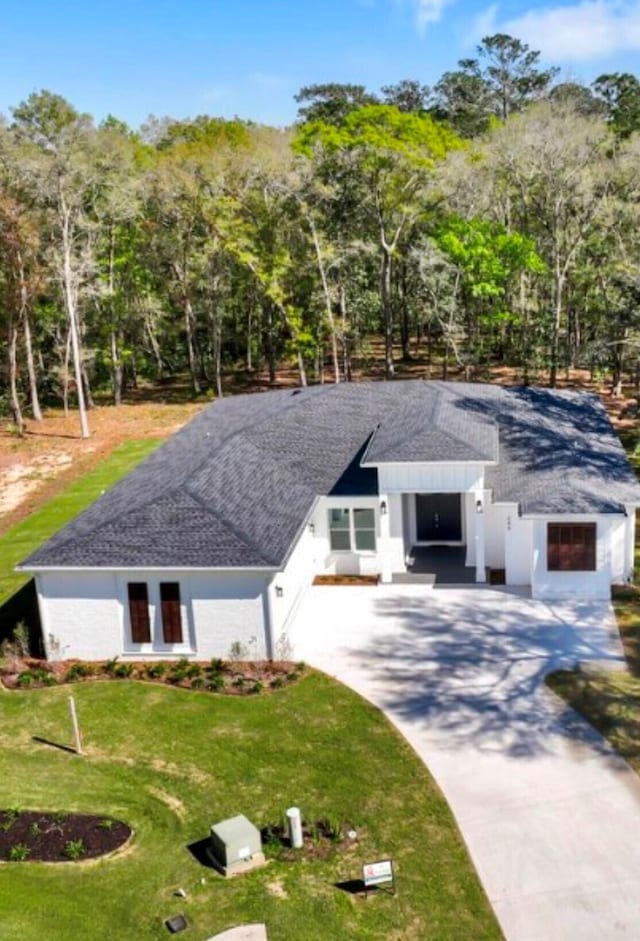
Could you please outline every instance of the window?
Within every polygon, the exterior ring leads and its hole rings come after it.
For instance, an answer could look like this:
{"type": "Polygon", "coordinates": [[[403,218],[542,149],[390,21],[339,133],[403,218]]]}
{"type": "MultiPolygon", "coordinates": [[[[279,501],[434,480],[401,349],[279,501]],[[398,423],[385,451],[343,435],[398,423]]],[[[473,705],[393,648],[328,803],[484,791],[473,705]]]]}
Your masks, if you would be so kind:
{"type": "Polygon", "coordinates": [[[596,571],[596,542],[597,532],[595,523],[577,524],[555,524],[549,523],[547,529],[547,570],[552,571],[596,571]]]}
{"type": "Polygon", "coordinates": [[[166,644],[181,643],[183,639],[182,630],[180,592],[179,583],[171,582],[160,583],[161,614],[162,618],[163,640],[166,644]]]}
{"type": "Polygon", "coordinates": [[[356,550],[367,551],[375,551],[376,547],[375,528],[375,514],[373,509],[367,508],[355,508],[353,511],[353,518],[355,542],[355,546],[356,550]]]}
{"type": "Polygon", "coordinates": [[[147,584],[143,582],[137,583],[128,583],[128,594],[131,641],[135,644],[150,643],[151,637],[147,584]]]}
{"type": "Polygon", "coordinates": [[[375,551],[376,547],[375,524],[375,511],[370,508],[356,508],[352,510],[344,508],[331,508],[329,512],[329,531],[330,547],[332,551],[375,551]]]}
{"type": "Polygon", "coordinates": [[[329,527],[330,547],[332,551],[351,550],[350,521],[350,513],[349,509],[342,509],[334,508],[329,510],[329,527]]]}

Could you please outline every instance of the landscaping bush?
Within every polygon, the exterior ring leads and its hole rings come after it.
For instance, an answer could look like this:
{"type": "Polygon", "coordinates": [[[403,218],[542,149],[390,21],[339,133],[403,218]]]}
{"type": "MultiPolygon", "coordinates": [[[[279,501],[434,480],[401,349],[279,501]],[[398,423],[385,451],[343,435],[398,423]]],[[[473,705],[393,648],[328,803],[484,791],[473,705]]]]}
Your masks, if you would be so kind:
{"type": "Polygon", "coordinates": [[[147,666],[146,671],[147,676],[152,679],[157,679],[161,678],[166,674],[168,667],[165,662],[158,662],[147,666]]]}
{"type": "Polygon", "coordinates": [[[193,689],[232,694],[259,694],[280,689],[287,683],[291,683],[298,679],[306,667],[304,663],[258,661],[254,662],[224,661],[219,658],[212,658],[208,664],[188,660],[185,656],[175,662],[160,661],[142,664],[121,661],[116,657],[105,662],[63,661],[52,663],[34,658],[23,660],[5,667],[0,677],[8,688],[29,689],[93,679],[145,679],[174,684],[193,689]]]}
{"type": "Polygon", "coordinates": [[[95,669],[92,665],[84,663],[73,663],[68,670],[65,676],[65,682],[73,682],[95,675],[95,669]]]}

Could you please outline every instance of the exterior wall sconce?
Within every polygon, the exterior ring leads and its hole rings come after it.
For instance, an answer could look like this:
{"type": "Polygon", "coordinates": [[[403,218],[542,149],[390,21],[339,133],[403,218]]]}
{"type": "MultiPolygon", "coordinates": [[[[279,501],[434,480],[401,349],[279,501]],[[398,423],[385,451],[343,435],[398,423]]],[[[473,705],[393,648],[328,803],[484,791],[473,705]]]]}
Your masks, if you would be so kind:
{"type": "Polygon", "coordinates": [[[383,500],[380,505],[380,514],[382,515],[386,515],[387,513],[387,505],[386,501],[383,500]]]}
{"type": "Polygon", "coordinates": [[[482,500],[478,499],[476,502],[476,511],[479,515],[483,513],[483,505],[482,500]]]}
{"type": "Polygon", "coordinates": [[[313,534],[315,533],[315,525],[313,521],[309,522],[308,527],[310,533],[313,534]]]}
{"type": "Polygon", "coordinates": [[[282,598],[284,593],[283,587],[280,585],[276,585],[275,588],[275,594],[277,598],[282,598]]]}

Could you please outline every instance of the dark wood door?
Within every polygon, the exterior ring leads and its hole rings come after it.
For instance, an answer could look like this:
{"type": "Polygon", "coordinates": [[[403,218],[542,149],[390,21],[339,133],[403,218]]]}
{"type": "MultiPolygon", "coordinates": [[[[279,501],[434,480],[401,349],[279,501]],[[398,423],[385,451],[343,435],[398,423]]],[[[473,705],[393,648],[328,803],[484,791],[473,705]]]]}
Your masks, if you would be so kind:
{"type": "Polygon", "coordinates": [[[432,494],[416,494],[417,538],[419,542],[453,542],[461,540],[461,499],[460,494],[449,494],[436,493],[432,494]]]}

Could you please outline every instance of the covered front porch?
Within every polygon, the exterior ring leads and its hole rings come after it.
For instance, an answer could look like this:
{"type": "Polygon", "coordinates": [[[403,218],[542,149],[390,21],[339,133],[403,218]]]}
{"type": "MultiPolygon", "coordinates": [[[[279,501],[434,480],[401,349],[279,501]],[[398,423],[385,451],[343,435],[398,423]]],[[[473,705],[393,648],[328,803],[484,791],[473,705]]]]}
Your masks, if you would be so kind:
{"type": "Polygon", "coordinates": [[[381,575],[383,580],[404,583],[412,581],[436,584],[461,584],[482,583],[486,581],[485,544],[484,493],[476,490],[452,492],[444,491],[391,494],[381,497],[380,536],[381,575]]]}
{"type": "Polygon", "coordinates": [[[466,546],[461,546],[433,545],[435,546],[415,546],[407,560],[407,571],[392,574],[392,583],[399,584],[407,584],[418,583],[434,586],[472,584],[476,583],[476,575],[475,566],[467,566],[466,561],[466,546]]]}

